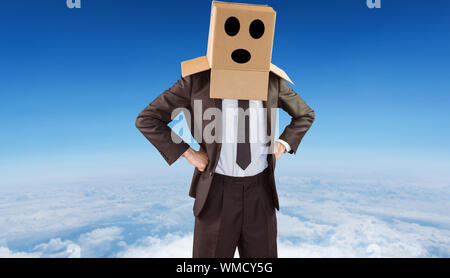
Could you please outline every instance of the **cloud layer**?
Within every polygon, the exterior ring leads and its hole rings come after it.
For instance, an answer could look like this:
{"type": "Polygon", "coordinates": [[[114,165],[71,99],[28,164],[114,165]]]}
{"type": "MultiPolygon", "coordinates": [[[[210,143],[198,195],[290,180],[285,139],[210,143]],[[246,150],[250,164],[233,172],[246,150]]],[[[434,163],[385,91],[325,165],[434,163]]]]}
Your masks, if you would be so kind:
{"type": "MultiPolygon", "coordinates": [[[[92,182],[57,186],[17,187],[1,190],[0,203],[0,257],[190,257],[192,253],[192,232],[193,226],[192,199],[187,196],[188,183],[185,177],[155,180],[131,180],[119,182],[92,182]]],[[[399,180],[299,177],[291,176],[278,179],[281,209],[278,213],[278,248],[280,257],[450,257],[450,217],[446,212],[450,211],[450,188],[447,184],[430,185],[399,180]]]]}

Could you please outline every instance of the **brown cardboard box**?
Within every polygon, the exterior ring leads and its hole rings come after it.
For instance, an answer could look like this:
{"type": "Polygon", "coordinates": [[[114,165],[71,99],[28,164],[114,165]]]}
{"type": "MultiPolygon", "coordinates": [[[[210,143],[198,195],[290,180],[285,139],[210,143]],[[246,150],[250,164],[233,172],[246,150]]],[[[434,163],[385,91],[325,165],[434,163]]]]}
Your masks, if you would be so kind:
{"type": "Polygon", "coordinates": [[[262,100],[267,100],[269,71],[271,71],[292,84],[286,73],[271,63],[271,59],[275,22],[276,13],[271,7],[264,5],[233,3],[213,1],[212,5],[210,26],[208,42],[207,55],[182,62],[182,77],[206,70],[211,69],[210,98],[262,100]]]}

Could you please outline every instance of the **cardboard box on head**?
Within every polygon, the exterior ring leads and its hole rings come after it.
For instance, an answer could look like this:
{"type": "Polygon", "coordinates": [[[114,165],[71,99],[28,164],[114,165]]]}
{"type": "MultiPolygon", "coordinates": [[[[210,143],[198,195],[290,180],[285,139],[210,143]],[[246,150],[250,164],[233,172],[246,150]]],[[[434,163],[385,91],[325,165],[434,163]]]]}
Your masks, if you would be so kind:
{"type": "Polygon", "coordinates": [[[292,83],[286,73],[271,63],[271,59],[276,13],[272,8],[267,5],[244,4],[213,1],[212,4],[210,25],[208,42],[207,55],[190,60],[181,63],[183,77],[199,72],[211,69],[210,88],[210,98],[258,100],[267,100],[269,72],[273,72],[288,82],[292,83]]]}

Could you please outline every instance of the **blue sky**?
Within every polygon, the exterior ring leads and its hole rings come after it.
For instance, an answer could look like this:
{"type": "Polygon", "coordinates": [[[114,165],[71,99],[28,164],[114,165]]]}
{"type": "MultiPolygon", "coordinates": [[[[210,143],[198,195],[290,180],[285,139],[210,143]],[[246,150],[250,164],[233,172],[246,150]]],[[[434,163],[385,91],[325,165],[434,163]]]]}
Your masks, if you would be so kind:
{"type": "MultiPolygon", "coordinates": [[[[104,1],[82,0],[82,9],[68,9],[64,0],[28,1],[2,1],[0,13],[0,124],[2,128],[0,139],[0,170],[3,184],[19,182],[27,175],[32,181],[73,178],[89,175],[112,175],[120,171],[125,175],[140,171],[152,174],[170,170],[159,155],[134,126],[135,117],[147,104],[179,78],[181,61],[206,54],[211,1],[104,1]]],[[[382,9],[367,9],[365,0],[325,1],[249,1],[253,3],[269,3],[277,12],[277,18],[272,62],[285,70],[295,83],[293,87],[316,112],[316,121],[302,143],[297,157],[282,158],[281,170],[329,173],[341,170],[349,174],[363,172],[388,175],[390,171],[400,174],[427,173],[435,178],[444,176],[450,164],[450,109],[450,51],[450,5],[448,1],[382,0],[382,9]]],[[[184,164],[178,163],[172,169],[193,170],[184,164]]],[[[287,124],[288,117],[281,112],[281,125],[287,124]]]]}

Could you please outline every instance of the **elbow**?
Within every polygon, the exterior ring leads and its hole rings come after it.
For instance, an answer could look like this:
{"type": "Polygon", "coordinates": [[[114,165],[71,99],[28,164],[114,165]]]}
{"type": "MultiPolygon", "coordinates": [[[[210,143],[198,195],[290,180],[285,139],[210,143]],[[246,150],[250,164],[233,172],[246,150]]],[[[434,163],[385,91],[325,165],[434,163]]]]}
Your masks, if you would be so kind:
{"type": "Polygon", "coordinates": [[[147,110],[143,110],[137,117],[135,121],[135,127],[143,133],[156,128],[156,129],[163,125],[167,125],[167,123],[166,123],[147,110]]]}
{"type": "Polygon", "coordinates": [[[136,119],[135,123],[135,127],[140,130],[141,130],[142,127],[143,129],[143,119],[140,114],[136,119]]]}
{"type": "Polygon", "coordinates": [[[153,125],[154,125],[154,120],[149,113],[147,113],[144,111],[137,116],[137,117],[135,121],[135,127],[139,130],[141,131],[150,127],[153,125]]]}
{"type": "Polygon", "coordinates": [[[136,118],[135,123],[135,127],[139,130],[141,131],[146,128],[150,125],[151,125],[153,118],[153,114],[151,111],[150,105],[149,107],[148,105],[145,109],[140,112],[136,118]]]}
{"type": "Polygon", "coordinates": [[[315,120],[315,111],[311,109],[307,109],[309,110],[305,112],[307,113],[304,113],[301,117],[303,120],[304,121],[310,126],[312,125],[315,120]]]}
{"type": "Polygon", "coordinates": [[[309,112],[309,118],[310,116],[311,125],[315,120],[315,112],[316,111],[312,110],[309,112]]]}

